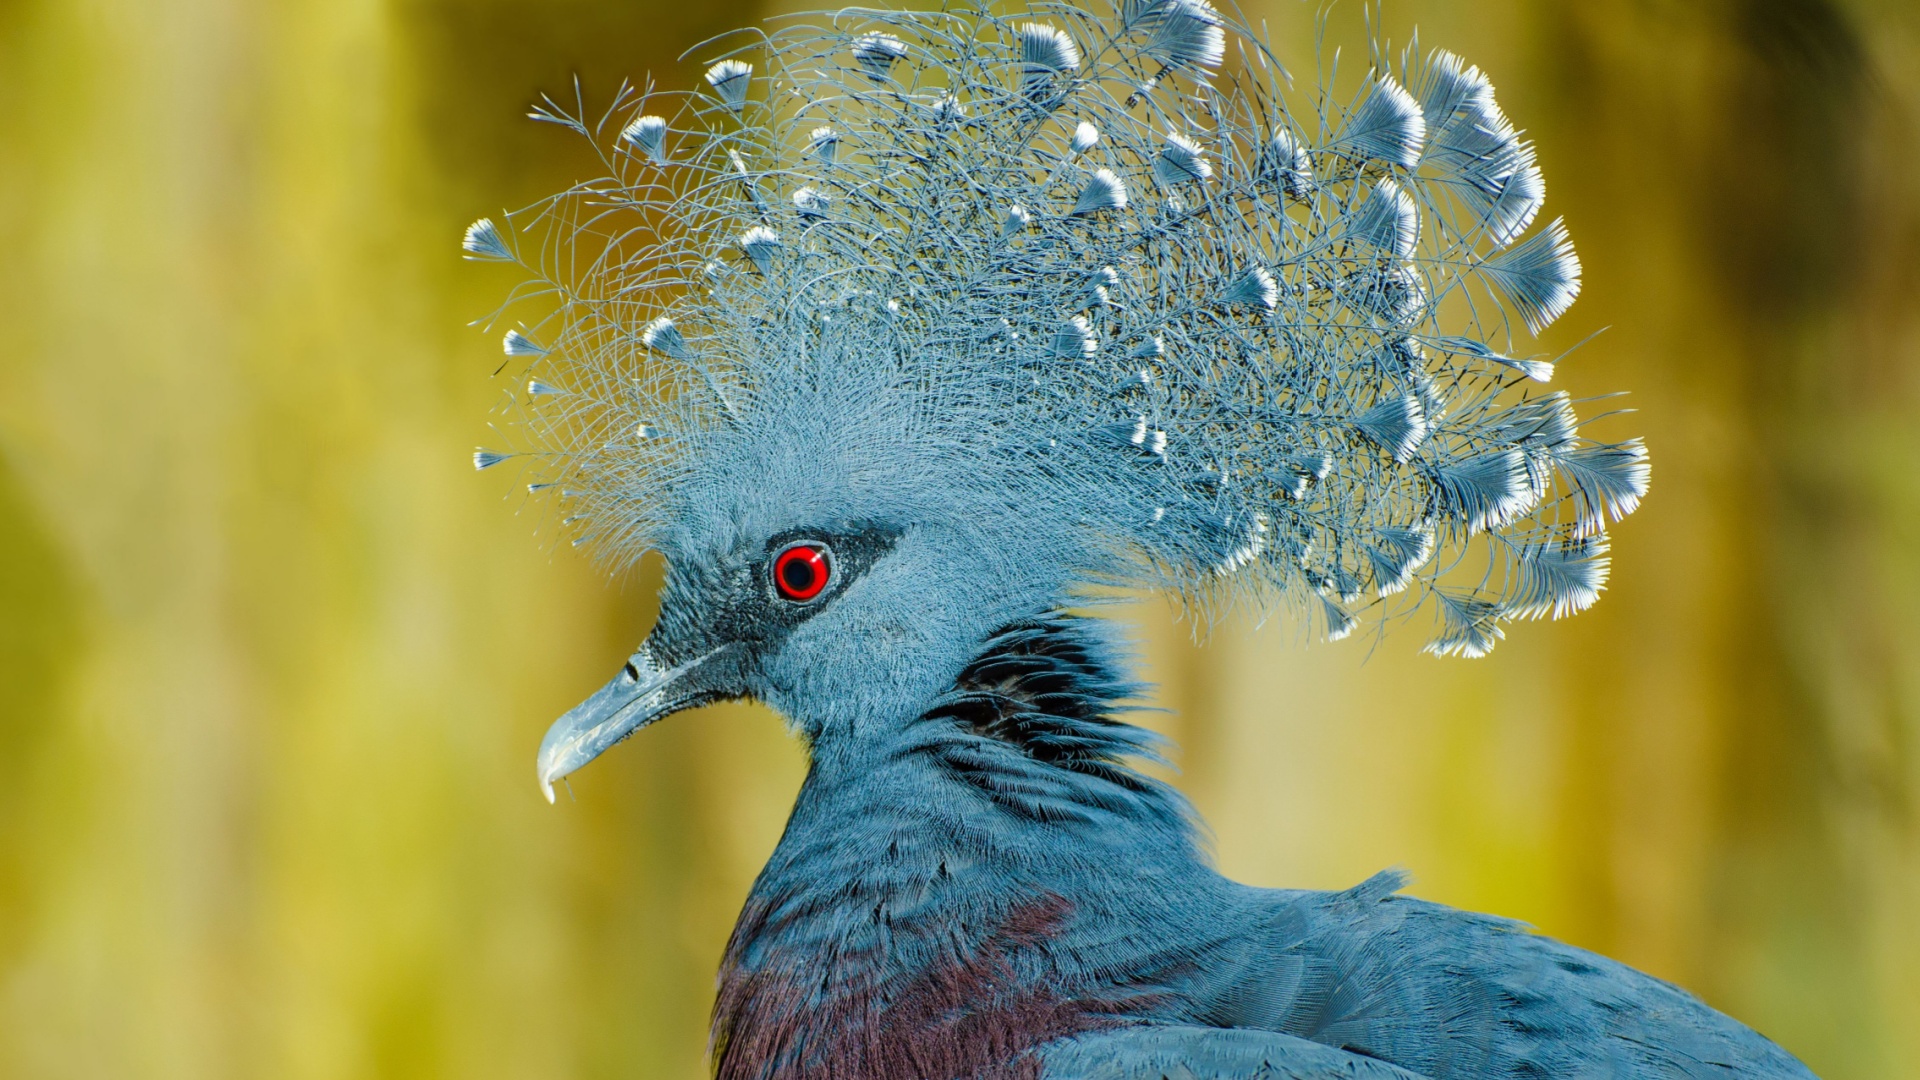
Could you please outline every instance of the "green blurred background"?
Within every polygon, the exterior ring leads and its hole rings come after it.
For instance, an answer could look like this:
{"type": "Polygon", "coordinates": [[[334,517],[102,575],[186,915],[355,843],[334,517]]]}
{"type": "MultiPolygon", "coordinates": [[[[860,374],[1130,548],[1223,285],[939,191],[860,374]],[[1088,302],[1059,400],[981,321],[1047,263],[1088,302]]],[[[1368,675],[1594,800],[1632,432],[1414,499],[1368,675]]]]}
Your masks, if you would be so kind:
{"type": "MultiPolygon", "coordinates": [[[[466,460],[499,396],[497,342],[466,328],[508,285],[507,272],[456,257],[462,226],[586,174],[565,133],[520,118],[538,90],[568,91],[575,72],[599,101],[627,74],[696,79],[682,48],[770,9],[706,0],[0,0],[0,364],[0,1076],[25,1078],[700,1077],[712,970],[737,905],[781,827],[803,764],[771,715],[743,705],[679,716],[591,767],[556,809],[539,800],[531,758],[545,724],[613,670],[650,623],[652,565],[613,581],[539,530],[508,477],[474,474],[466,460]]],[[[1554,213],[1567,215],[1587,267],[1585,296],[1545,343],[1558,348],[1610,327],[1560,369],[1576,396],[1630,388],[1637,413],[1606,433],[1647,435],[1656,462],[1653,496],[1617,533],[1614,587],[1595,611],[1569,622],[1521,626],[1490,660],[1443,661],[1417,654],[1420,634],[1308,649],[1286,625],[1222,627],[1203,650],[1158,600],[1131,608],[1179,742],[1180,781],[1211,820],[1223,869],[1259,884],[1335,887],[1402,863],[1423,896],[1509,915],[1675,980],[1771,1034],[1832,1080],[1920,1076],[1920,4],[1895,0],[1393,0],[1386,31],[1458,50],[1491,71],[1508,111],[1538,139],[1554,213]]],[[[1284,56],[1311,72],[1313,7],[1296,0],[1253,0],[1284,56]]],[[[1335,8],[1330,37],[1364,53],[1360,5],[1335,8]]]]}

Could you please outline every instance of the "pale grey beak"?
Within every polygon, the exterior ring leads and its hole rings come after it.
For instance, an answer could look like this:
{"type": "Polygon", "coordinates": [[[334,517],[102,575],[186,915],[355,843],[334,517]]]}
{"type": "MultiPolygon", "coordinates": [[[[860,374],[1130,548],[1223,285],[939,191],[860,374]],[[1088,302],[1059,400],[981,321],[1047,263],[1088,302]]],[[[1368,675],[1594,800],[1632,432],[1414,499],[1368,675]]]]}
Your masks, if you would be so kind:
{"type": "Polygon", "coordinates": [[[548,803],[554,802],[553,782],[580,769],[611,746],[644,727],[672,713],[730,696],[701,682],[697,677],[699,667],[727,647],[723,646],[671,669],[658,668],[647,645],[643,643],[616,677],[554,723],[544,737],[537,756],[537,775],[548,803]]]}

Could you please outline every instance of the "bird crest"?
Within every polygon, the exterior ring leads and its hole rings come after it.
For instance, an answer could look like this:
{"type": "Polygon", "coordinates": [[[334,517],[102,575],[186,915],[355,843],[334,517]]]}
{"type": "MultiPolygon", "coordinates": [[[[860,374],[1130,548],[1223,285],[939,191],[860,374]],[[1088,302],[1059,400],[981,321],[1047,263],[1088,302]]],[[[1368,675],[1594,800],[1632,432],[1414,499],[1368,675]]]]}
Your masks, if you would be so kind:
{"type": "Polygon", "coordinates": [[[1006,559],[1071,591],[1095,585],[1168,589],[1201,614],[1288,604],[1331,640],[1424,609],[1435,618],[1430,651],[1476,657],[1494,647],[1508,621],[1572,614],[1592,604],[1607,580],[1607,525],[1635,509],[1648,484],[1644,446],[1586,437],[1569,394],[1549,389],[1554,364],[1525,350],[1578,296],[1581,270],[1562,221],[1540,217],[1545,190],[1533,147],[1504,115],[1483,72],[1444,51],[1380,59],[1362,76],[1297,90],[1261,36],[1202,0],[1095,0],[1093,5],[838,11],[723,38],[691,91],[623,88],[602,114],[545,101],[531,113],[589,141],[603,174],[466,233],[469,258],[517,263],[528,275],[502,311],[517,390],[507,449],[477,451],[477,467],[522,460],[536,488],[560,500],[571,536],[616,564],[673,543],[696,518],[770,500],[843,519],[954,522],[1009,538],[1006,559]]]}

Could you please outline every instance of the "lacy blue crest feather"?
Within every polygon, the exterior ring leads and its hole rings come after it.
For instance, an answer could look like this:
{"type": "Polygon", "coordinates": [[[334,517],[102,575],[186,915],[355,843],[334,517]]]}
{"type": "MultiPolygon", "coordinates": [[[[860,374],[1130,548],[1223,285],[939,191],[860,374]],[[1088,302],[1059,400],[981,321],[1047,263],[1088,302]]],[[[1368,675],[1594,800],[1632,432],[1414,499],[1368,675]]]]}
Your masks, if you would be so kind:
{"type": "Polygon", "coordinates": [[[1201,614],[1287,602],[1331,638],[1435,604],[1434,652],[1480,655],[1511,620],[1574,613],[1595,601],[1607,578],[1605,526],[1638,506],[1649,476],[1643,445],[1585,438],[1566,394],[1538,391],[1553,363],[1513,354],[1516,330],[1538,334],[1578,296],[1579,264],[1560,220],[1534,227],[1545,191],[1533,150],[1500,110],[1486,76],[1445,51],[1382,62],[1344,91],[1339,78],[1300,94],[1257,34],[1199,0],[1124,0],[1117,4],[901,12],[853,9],[735,36],[694,91],[623,91],[600,119],[548,103],[534,113],[591,141],[605,174],[466,234],[469,257],[518,262],[530,275],[510,306],[525,322],[505,343],[529,392],[511,430],[576,536],[618,563],[670,541],[678,523],[749,474],[834,507],[1020,524],[1019,556],[1064,582],[1169,588],[1201,614]]]}

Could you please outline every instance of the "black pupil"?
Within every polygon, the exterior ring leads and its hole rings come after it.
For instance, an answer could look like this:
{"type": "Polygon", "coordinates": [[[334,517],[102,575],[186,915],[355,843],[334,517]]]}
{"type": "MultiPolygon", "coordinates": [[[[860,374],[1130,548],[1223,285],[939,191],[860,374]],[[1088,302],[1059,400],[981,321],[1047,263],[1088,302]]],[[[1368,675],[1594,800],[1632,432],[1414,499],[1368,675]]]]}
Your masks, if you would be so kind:
{"type": "Polygon", "coordinates": [[[811,590],[815,583],[818,571],[812,558],[808,555],[803,554],[791,557],[785,560],[780,572],[783,582],[790,592],[805,593],[811,590]]]}

